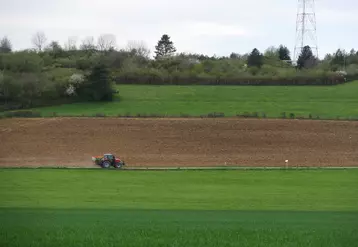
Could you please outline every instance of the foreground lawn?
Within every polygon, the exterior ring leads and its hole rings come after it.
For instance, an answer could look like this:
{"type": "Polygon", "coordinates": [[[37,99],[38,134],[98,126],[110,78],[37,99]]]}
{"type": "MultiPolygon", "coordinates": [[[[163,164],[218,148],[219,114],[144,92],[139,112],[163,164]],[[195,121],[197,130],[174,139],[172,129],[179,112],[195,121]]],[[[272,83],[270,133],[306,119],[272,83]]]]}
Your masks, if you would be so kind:
{"type": "Polygon", "coordinates": [[[358,170],[244,171],[132,171],[44,169],[0,169],[0,246],[157,246],[325,246],[354,246],[358,241],[358,170]]]}
{"type": "Polygon", "coordinates": [[[0,211],[0,246],[31,246],[35,247],[52,246],[64,247],[111,246],[167,246],[214,247],[231,246],[250,247],[254,246],[271,247],[285,246],[296,247],[354,247],[358,241],[358,213],[318,212],[282,212],[206,211],[169,211],[137,210],[133,211],[125,210],[77,210],[51,209],[47,210],[31,209],[7,209],[0,211]]]}
{"type": "Polygon", "coordinates": [[[115,101],[110,103],[83,103],[41,108],[35,109],[46,115],[51,115],[55,112],[60,115],[92,115],[98,113],[115,116],[119,114],[123,115],[128,114],[132,115],[141,114],[155,114],[179,116],[181,114],[188,114],[194,116],[198,116],[214,112],[223,112],[227,116],[234,116],[238,114],[258,112],[261,117],[263,112],[268,117],[279,117],[282,112],[286,112],[287,117],[291,112],[298,116],[308,117],[311,113],[315,118],[317,115],[321,118],[358,118],[358,98],[355,96],[358,89],[358,82],[353,82],[348,84],[329,87],[330,86],[269,86],[265,87],[253,86],[155,86],[133,85],[121,85],[117,87],[120,92],[120,99],[118,96],[115,101]]]}

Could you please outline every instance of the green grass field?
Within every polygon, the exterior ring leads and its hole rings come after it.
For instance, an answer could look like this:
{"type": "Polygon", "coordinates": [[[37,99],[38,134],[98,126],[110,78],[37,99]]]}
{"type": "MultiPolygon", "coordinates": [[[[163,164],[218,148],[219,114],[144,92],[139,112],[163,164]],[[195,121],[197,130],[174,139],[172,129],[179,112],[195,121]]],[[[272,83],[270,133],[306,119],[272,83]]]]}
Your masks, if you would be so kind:
{"type": "Polygon", "coordinates": [[[342,246],[353,247],[358,241],[358,170],[313,170],[287,171],[281,170],[259,171],[135,171],[61,169],[0,169],[0,246],[141,246],[278,246],[318,246],[333,247],[342,246]]]}
{"type": "Polygon", "coordinates": [[[223,112],[227,116],[232,116],[246,112],[252,113],[257,111],[261,116],[263,112],[268,117],[279,117],[282,112],[293,113],[297,116],[308,117],[311,113],[314,117],[318,115],[321,118],[354,118],[358,119],[358,98],[356,94],[358,87],[358,81],[347,84],[335,86],[269,86],[265,87],[245,86],[155,86],[133,85],[123,85],[117,86],[121,98],[117,97],[115,102],[107,103],[82,103],[40,108],[36,109],[45,115],[52,115],[53,111],[61,115],[92,115],[98,113],[103,113],[109,115],[123,115],[128,113],[132,115],[141,114],[158,114],[176,116],[183,114],[188,114],[194,116],[198,116],[214,112],[223,112]]]}

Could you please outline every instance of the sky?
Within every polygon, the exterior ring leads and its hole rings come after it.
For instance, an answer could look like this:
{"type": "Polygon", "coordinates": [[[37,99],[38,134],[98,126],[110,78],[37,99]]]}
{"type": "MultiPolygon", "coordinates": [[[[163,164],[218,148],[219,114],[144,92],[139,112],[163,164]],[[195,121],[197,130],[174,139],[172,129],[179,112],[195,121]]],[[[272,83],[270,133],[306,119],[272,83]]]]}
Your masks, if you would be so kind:
{"type": "MultiPolygon", "coordinates": [[[[103,34],[112,34],[116,36],[117,48],[124,48],[129,40],[143,41],[153,53],[157,42],[163,34],[168,34],[179,52],[189,52],[221,56],[228,56],[233,52],[242,54],[250,52],[254,48],[258,48],[262,53],[270,46],[286,45],[293,54],[296,38],[296,20],[298,4],[298,0],[165,0],[55,0],[0,0],[0,38],[6,36],[10,39],[15,50],[33,48],[31,41],[33,35],[38,31],[44,32],[49,41],[54,40],[63,45],[70,37],[76,37],[78,46],[86,36],[92,36],[96,39],[103,34]]],[[[332,53],[339,48],[348,51],[353,48],[358,49],[358,0],[315,0],[315,6],[317,29],[317,40],[319,57],[323,57],[327,53],[332,53]]]]}

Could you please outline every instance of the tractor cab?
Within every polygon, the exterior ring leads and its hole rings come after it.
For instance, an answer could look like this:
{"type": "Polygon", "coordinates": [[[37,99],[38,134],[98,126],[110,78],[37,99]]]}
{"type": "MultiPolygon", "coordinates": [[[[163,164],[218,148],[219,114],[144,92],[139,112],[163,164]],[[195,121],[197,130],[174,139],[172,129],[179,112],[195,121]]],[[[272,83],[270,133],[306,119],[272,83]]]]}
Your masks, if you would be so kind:
{"type": "Polygon", "coordinates": [[[111,162],[112,164],[115,163],[115,158],[113,154],[104,154],[103,157],[104,162],[106,160],[111,162]]]}
{"type": "Polygon", "coordinates": [[[112,160],[114,157],[114,155],[112,154],[104,154],[103,157],[105,160],[112,160]]]}

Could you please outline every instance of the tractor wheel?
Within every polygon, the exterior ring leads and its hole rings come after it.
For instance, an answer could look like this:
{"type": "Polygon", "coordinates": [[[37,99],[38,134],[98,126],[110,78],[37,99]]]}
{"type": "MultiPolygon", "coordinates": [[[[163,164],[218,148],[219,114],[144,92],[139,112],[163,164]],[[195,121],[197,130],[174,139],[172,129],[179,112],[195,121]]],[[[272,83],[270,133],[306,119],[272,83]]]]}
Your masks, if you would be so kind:
{"type": "Polygon", "coordinates": [[[110,162],[108,161],[104,161],[103,163],[102,161],[101,167],[104,168],[109,168],[110,166],[110,162]]]}
{"type": "Polygon", "coordinates": [[[120,161],[122,162],[118,162],[114,164],[114,167],[117,168],[121,168],[124,164],[124,162],[120,161]]]}

